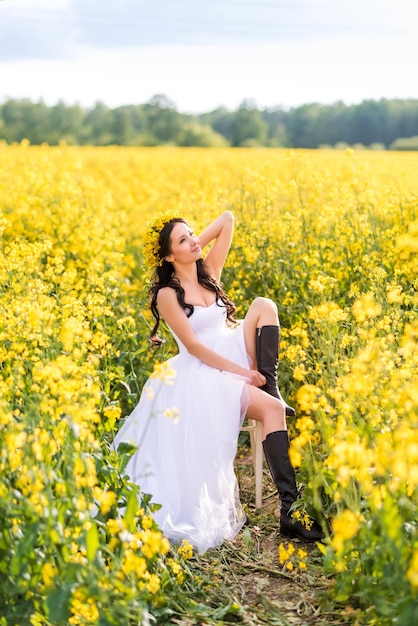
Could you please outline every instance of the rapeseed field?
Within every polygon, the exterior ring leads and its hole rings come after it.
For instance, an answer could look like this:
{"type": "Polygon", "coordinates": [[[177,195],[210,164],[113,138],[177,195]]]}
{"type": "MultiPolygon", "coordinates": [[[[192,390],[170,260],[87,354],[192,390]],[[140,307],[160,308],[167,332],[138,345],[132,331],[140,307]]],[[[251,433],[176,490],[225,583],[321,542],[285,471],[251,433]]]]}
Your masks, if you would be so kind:
{"type": "MultiPolygon", "coordinates": [[[[26,143],[0,147],[0,625],[87,625],[167,623],[396,624],[403,626],[418,622],[418,541],[417,536],[418,448],[418,154],[359,151],[297,151],[258,149],[227,149],[31,147],[26,143]],[[150,516],[148,497],[138,509],[137,489],[121,476],[131,450],[121,458],[112,453],[111,438],[137,401],[147,376],[176,349],[167,336],[163,348],[152,349],[149,342],[150,316],[147,306],[148,275],[142,259],[142,234],[151,216],[174,207],[198,230],[227,208],[235,214],[235,238],[222,279],[241,316],[254,296],[268,296],[278,304],[282,328],[280,383],[283,394],[297,409],[297,417],[289,420],[292,461],[304,490],[296,515],[319,514],[328,538],[309,553],[300,547],[281,543],[269,568],[286,576],[325,577],[330,584],[315,613],[302,622],[269,615],[216,573],[215,561],[196,558],[187,543],[173,550],[150,516]],[[333,622],[321,612],[321,606],[333,607],[333,622]]],[[[256,563],[258,527],[250,514],[243,545],[256,563]]],[[[170,382],[171,373],[159,366],[155,373],[170,382]]]]}

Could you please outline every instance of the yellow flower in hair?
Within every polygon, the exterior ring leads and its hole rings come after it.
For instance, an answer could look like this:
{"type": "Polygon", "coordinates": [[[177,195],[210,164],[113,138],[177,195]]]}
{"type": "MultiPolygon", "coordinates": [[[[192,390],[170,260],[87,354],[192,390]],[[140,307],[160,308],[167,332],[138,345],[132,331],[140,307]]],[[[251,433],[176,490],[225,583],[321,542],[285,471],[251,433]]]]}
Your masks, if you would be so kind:
{"type": "Polygon", "coordinates": [[[179,214],[171,210],[159,214],[155,219],[147,224],[147,229],[143,237],[143,250],[142,248],[143,255],[148,266],[153,270],[162,265],[163,259],[161,259],[159,255],[160,249],[160,241],[159,243],[160,234],[164,226],[174,218],[179,218],[179,214]]]}

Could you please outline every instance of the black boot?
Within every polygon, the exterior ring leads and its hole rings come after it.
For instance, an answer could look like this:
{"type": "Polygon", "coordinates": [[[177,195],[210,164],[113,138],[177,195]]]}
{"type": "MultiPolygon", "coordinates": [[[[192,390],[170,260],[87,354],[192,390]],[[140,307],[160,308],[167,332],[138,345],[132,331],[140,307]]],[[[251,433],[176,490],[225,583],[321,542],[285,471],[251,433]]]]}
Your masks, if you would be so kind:
{"type": "Polygon", "coordinates": [[[289,455],[289,440],[287,431],[276,431],[269,434],[263,442],[263,447],[265,455],[270,471],[271,475],[280,495],[281,502],[280,531],[282,535],[290,537],[296,537],[308,542],[320,541],[324,536],[318,523],[310,519],[310,529],[302,523],[298,521],[293,521],[289,511],[290,507],[300,496],[296,483],[294,470],[290,462],[289,455]]]}
{"type": "Polygon", "coordinates": [[[285,406],[286,416],[295,417],[295,409],[287,404],[282,397],[279,389],[277,385],[277,373],[279,352],[280,336],[280,330],[279,326],[271,325],[266,325],[256,329],[256,354],[258,371],[266,377],[266,384],[261,388],[271,395],[281,400],[285,406]]]}

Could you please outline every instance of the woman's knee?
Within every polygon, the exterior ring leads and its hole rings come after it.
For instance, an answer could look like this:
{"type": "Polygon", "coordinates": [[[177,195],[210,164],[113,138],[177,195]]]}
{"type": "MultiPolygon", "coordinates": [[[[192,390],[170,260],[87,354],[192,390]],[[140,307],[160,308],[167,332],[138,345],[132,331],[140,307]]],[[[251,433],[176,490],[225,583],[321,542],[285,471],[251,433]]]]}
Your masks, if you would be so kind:
{"type": "Polygon", "coordinates": [[[286,429],[285,407],[278,399],[253,386],[249,385],[248,391],[250,400],[247,412],[247,417],[261,421],[265,427],[271,431],[274,430],[281,430],[286,429]]]}
{"type": "Polygon", "coordinates": [[[251,306],[260,311],[273,310],[277,315],[277,306],[275,302],[271,299],[267,297],[262,296],[258,296],[260,297],[257,297],[252,301],[251,306]]]}
{"type": "Polygon", "coordinates": [[[274,407],[274,410],[267,413],[263,422],[264,426],[270,431],[281,430],[287,430],[285,411],[284,406],[279,403],[274,407]]]}
{"type": "Polygon", "coordinates": [[[277,306],[271,298],[263,297],[256,297],[253,301],[249,309],[248,314],[249,319],[258,327],[264,325],[279,325],[278,311],[277,306]]]}
{"type": "Polygon", "coordinates": [[[263,391],[261,394],[257,393],[255,395],[255,400],[258,404],[263,415],[267,417],[267,416],[275,420],[283,421],[285,418],[285,408],[283,403],[277,398],[263,391]]]}

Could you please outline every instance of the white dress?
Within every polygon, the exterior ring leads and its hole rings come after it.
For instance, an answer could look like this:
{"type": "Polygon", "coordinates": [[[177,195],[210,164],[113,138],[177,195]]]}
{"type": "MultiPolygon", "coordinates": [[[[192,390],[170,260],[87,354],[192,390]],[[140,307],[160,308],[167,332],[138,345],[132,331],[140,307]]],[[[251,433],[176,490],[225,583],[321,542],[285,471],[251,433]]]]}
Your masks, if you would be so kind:
{"type": "MultiPolygon", "coordinates": [[[[153,515],[163,533],[174,543],[186,538],[200,554],[222,543],[224,539],[232,539],[241,529],[245,521],[245,515],[240,501],[234,467],[239,432],[248,406],[246,379],[208,366],[190,354],[173,332],[180,352],[166,363],[177,373],[171,385],[163,380],[151,377],[146,383],[138,404],[122,426],[115,439],[116,448],[121,442],[135,443],[138,447],[125,469],[131,481],[139,485],[143,493],[152,494],[152,502],[163,505],[153,515]]],[[[188,318],[199,340],[218,353],[245,368],[250,368],[250,361],[246,352],[242,324],[232,327],[226,323],[226,311],[224,305],[215,303],[207,307],[195,305],[193,314],[188,318]]]]}

